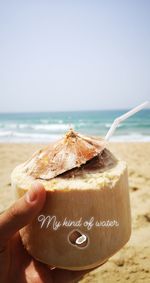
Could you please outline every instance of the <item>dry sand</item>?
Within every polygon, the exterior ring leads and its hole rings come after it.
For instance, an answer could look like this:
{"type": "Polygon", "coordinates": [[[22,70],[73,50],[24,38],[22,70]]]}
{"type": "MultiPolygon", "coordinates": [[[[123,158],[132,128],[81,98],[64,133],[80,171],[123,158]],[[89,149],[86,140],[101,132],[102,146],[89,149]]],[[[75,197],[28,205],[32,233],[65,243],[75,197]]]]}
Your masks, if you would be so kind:
{"type": "MultiPolygon", "coordinates": [[[[113,143],[109,146],[113,152],[121,158],[127,161],[129,174],[130,193],[132,216],[132,234],[129,242],[119,252],[109,259],[107,263],[84,276],[80,283],[113,283],[118,282],[125,283],[123,282],[150,283],[150,143],[113,143]]],[[[11,172],[15,166],[24,161],[36,150],[40,147],[40,145],[22,144],[0,144],[0,213],[3,211],[13,203],[13,193],[11,189],[10,178],[11,172]]]]}

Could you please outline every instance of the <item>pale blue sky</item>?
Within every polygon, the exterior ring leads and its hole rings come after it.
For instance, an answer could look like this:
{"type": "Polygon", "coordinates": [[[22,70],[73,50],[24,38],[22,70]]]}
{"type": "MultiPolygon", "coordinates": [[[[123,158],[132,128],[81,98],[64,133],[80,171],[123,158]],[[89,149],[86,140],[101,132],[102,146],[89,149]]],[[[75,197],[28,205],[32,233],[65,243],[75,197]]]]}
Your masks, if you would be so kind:
{"type": "Polygon", "coordinates": [[[74,110],[128,108],[134,106],[150,98],[150,0],[102,0],[85,1],[81,0],[59,1],[42,0],[12,1],[4,0],[0,2],[0,112],[31,111],[74,110]]]}

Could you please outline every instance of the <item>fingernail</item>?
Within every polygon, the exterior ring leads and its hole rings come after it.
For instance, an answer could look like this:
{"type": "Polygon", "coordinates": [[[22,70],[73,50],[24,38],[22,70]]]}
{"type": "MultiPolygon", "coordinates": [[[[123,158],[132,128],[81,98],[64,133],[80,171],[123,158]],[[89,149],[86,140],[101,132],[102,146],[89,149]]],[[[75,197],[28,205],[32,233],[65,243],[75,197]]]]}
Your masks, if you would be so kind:
{"type": "Polygon", "coordinates": [[[27,202],[32,203],[30,202],[34,202],[37,198],[38,194],[37,195],[37,190],[36,186],[33,186],[26,194],[26,198],[27,202]]]}

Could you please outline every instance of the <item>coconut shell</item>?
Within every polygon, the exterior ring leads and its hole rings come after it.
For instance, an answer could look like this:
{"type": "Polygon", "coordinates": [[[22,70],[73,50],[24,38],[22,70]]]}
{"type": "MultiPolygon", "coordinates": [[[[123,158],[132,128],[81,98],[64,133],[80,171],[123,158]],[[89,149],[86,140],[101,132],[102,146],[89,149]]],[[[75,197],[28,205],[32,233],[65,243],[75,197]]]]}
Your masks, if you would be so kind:
{"type": "Polygon", "coordinates": [[[35,178],[48,180],[53,178],[59,175],[76,167],[80,167],[83,164],[97,155],[102,152],[106,145],[106,141],[101,138],[89,137],[76,133],[71,128],[67,134],[63,138],[52,144],[51,144],[44,148],[36,152],[24,165],[24,169],[27,173],[35,178]]]}

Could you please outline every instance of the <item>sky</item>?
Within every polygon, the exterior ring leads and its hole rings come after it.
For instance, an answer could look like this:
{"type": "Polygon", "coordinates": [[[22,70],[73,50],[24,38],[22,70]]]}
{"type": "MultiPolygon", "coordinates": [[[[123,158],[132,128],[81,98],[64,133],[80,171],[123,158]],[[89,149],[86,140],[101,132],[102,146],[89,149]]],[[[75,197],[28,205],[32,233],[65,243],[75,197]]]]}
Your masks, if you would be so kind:
{"type": "Polygon", "coordinates": [[[131,108],[150,98],[150,0],[89,0],[64,1],[38,0],[15,1],[0,0],[0,112],[57,111],[88,110],[119,109],[131,108]]]}

